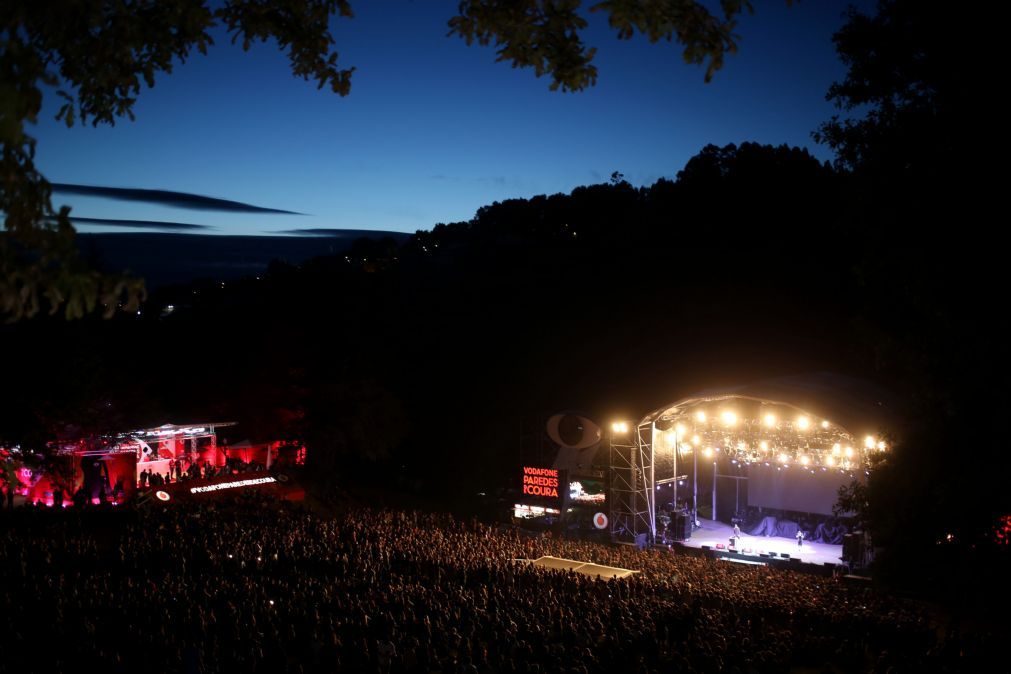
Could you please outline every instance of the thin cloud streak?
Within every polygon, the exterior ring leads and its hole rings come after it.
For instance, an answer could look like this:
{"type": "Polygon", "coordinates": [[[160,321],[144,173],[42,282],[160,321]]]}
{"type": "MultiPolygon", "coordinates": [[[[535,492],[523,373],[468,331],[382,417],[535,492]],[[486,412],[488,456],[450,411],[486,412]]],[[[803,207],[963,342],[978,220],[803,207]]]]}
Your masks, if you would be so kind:
{"type": "Polygon", "coordinates": [[[411,237],[410,233],[393,231],[331,228],[297,228],[299,229],[273,230],[269,234],[309,237],[358,238],[380,238],[391,237],[397,239],[405,239],[411,237]]]}
{"type": "Polygon", "coordinates": [[[55,192],[90,197],[97,197],[120,201],[144,202],[182,209],[241,213],[270,213],[292,215],[304,215],[299,212],[262,207],[244,203],[189,193],[154,189],[125,188],[59,183],[53,183],[52,187],[55,192]]]}
{"type": "Polygon", "coordinates": [[[122,219],[93,218],[83,217],[70,217],[71,222],[75,224],[98,225],[116,227],[150,229],[177,231],[210,231],[218,228],[205,225],[175,222],[122,219]]]}

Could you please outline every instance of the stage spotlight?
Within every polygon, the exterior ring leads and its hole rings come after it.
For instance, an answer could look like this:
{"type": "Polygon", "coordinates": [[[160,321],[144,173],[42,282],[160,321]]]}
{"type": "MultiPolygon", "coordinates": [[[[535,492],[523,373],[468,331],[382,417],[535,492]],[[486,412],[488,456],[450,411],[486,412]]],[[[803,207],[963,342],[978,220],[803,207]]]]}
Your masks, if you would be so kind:
{"type": "Polygon", "coordinates": [[[824,429],[828,429],[830,425],[830,424],[827,420],[823,420],[821,423],[821,427],[824,429]]]}
{"type": "Polygon", "coordinates": [[[707,447],[704,451],[704,456],[708,458],[712,456],[713,454],[713,450],[711,447],[707,447]]]}
{"type": "Polygon", "coordinates": [[[684,436],[686,432],[686,427],[679,423],[675,425],[675,430],[678,435],[683,437],[684,436]]]}
{"type": "Polygon", "coordinates": [[[826,458],[826,464],[829,466],[834,466],[835,462],[834,457],[830,456],[826,458]]]}
{"type": "Polygon", "coordinates": [[[809,458],[805,455],[806,456],[801,456],[800,461],[802,465],[807,466],[809,463],[809,458]]]}
{"type": "Polygon", "coordinates": [[[776,423],[776,419],[775,415],[770,413],[764,416],[764,424],[768,427],[774,427],[776,423]]]}
{"type": "Polygon", "coordinates": [[[837,443],[835,443],[832,448],[832,451],[833,455],[838,456],[841,454],[841,444],[837,443]]]}
{"type": "Polygon", "coordinates": [[[724,411],[721,415],[722,420],[725,425],[730,426],[734,426],[737,422],[737,415],[732,411],[724,411]]]}
{"type": "Polygon", "coordinates": [[[692,440],[692,444],[697,446],[701,444],[701,441],[699,436],[697,435],[693,435],[692,440]]]}
{"type": "Polygon", "coordinates": [[[807,430],[810,425],[810,420],[805,416],[801,416],[797,418],[797,425],[800,430],[807,430]]]}
{"type": "Polygon", "coordinates": [[[881,451],[885,451],[887,447],[885,442],[883,441],[879,441],[877,445],[878,450],[881,451]]]}
{"type": "Polygon", "coordinates": [[[615,433],[628,433],[628,426],[627,422],[620,421],[612,423],[612,431],[615,433]]]}
{"type": "Polygon", "coordinates": [[[788,456],[784,453],[779,455],[779,462],[784,463],[784,464],[788,462],[788,456]]]}
{"type": "Polygon", "coordinates": [[[767,442],[763,440],[759,444],[760,449],[763,451],[767,451],[769,450],[769,446],[767,442]]]}
{"type": "Polygon", "coordinates": [[[697,421],[701,422],[705,422],[707,417],[706,416],[705,412],[700,410],[696,413],[696,417],[697,421]]]}
{"type": "Polygon", "coordinates": [[[853,448],[849,446],[848,445],[845,449],[845,456],[850,459],[853,455],[853,448]]]}
{"type": "Polygon", "coordinates": [[[869,435],[865,437],[864,445],[865,443],[865,448],[870,449],[874,448],[876,444],[876,439],[872,436],[869,435]]]}

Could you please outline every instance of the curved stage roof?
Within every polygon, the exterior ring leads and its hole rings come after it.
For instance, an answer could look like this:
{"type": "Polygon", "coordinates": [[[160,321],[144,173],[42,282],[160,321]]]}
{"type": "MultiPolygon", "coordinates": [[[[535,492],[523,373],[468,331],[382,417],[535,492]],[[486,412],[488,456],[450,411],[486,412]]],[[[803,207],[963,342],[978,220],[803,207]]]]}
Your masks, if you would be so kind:
{"type": "Polygon", "coordinates": [[[660,450],[678,448],[679,453],[693,452],[696,448],[706,456],[721,455],[740,463],[766,462],[851,470],[867,464],[872,454],[888,449],[881,437],[883,430],[894,428],[898,415],[886,394],[866,382],[828,373],[815,374],[767,380],[744,386],[702,391],[647,414],[639,424],[656,424],[655,447],[660,450]]]}

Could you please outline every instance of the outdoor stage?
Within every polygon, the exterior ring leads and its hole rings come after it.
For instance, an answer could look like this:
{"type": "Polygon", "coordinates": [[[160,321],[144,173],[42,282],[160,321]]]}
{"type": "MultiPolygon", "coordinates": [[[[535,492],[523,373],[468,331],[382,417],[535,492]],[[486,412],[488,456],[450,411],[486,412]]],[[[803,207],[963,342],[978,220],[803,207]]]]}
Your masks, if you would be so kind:
{"type": "MultiPolygon", "coordinates": [[[[763,561],[762,555],[775,553],[775,557],[781,559],[785,553],[792,559],[798,558],[804,563],[820,565],[827,563],[842,564],[842,546],[823,543],[817,543],[805,540],[802,547],[798,547],[796,540],[778,537],[752,536],[742,532],[736,550],[747,558],[759,562],[763,561]]],[[[721,522],[699,518],[702,526],[693,531],[691,538],[683,542],[683,546],[700,549],[704,546],[723,552],[732,551],[729,546],[733,531],[732,527],[721,522]],[[717,548],[718,543],[724,545],[722,549],[717,548]]]]}

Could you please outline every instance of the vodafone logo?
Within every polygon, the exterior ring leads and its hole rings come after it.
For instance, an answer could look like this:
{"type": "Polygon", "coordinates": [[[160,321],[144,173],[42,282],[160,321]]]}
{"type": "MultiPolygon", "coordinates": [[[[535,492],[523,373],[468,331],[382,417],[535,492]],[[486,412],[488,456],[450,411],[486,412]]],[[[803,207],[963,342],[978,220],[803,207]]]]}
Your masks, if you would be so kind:
{"type": "Polygon", "coordinates": [[[603,512],[599,512],[594,515],[593,520],[593,524],[597,529],[602,530],[606,528],[608,524],[608,518],[603,512]]]}
{"type": "Polygon", "coordinates": [[[171,497],[167,492],[159,490],[155,494],[158,499],[162,501],[169,501],[171,497]]]}

